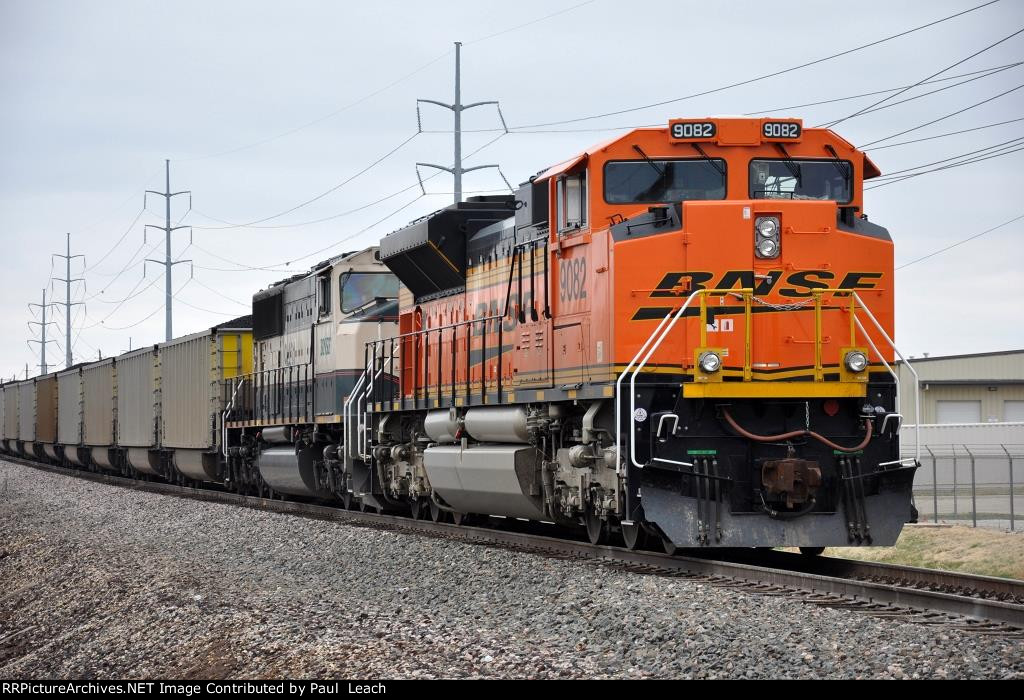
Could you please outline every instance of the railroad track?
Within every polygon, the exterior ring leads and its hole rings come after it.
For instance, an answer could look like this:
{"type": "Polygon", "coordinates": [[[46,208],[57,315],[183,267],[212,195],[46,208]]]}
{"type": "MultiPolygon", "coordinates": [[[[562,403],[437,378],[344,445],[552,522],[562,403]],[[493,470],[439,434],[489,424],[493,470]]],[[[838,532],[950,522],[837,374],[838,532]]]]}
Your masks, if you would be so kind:
{"type": "Polygon", "coordinates": [[[47,472],[149,492],[234,505],[281,513],[505,548],[552,557],[577,559],[647,575],[679,578],[771,596],[781,596],[812,605],[852,610],[871,615],[955,628],[975,634],[1024,639],[1024,581],[827,557],[812,557],[776,551],[693,551],[686,556],[640,551],[567,539],[552,529],[501,519],[490,518],[493,527],[461,526],[386,514],[352,511],[329,505],[253,497],[215,489],[199,489],[47,465],[5,455],[5,460],[47,472]]]}

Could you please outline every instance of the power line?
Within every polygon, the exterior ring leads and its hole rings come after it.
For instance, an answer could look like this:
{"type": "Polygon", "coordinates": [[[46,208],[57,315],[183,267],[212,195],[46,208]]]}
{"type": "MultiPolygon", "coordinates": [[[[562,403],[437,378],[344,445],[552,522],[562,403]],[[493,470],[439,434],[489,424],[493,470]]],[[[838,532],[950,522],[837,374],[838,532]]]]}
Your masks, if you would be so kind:
{"type": "Polygon", "coordinates": [[[142,207],[120,237],[110,249],[92,265],[85,266],[83,269],[83,274],[92,270],[98,266],[112,254],[125,239],[145,212],[145,207],[142,207]]]}
{"type": "Polygon", "coordinates": [[[1024,87],[1024,83],[994,96],[968,106],[950,113],[943,116],[887,136],[855,147],[859,149],[863,150],[871,146],[926,127],[942,121],[993,101],[1018,90],[1024,87]]]}
{"type": "Polygon", "coordinates": [[[1024,28],[1021,28],[1005,37],[962,59],[919,81],[913,85],[907,87],[892,95],[886,97],[845,117],[829,122],[825,127],[829,128],[848,120],[867,113],[874,108],[926,81],[932,79],[945,72],[962,64],[1024,32],[1024,28]]]}
{"type": "MultiPolygon", "coordinates": [[[[980,79],[1024,64],[1024,62],[1015,62],[1008,64],[931,80],[926,80],[910,86],[900,86],[820,101],[779,107],[751,112],[747,112],[744,116],[754,116],[829,104],[890,93],[909,88],[940,83],[974,76],[978,76],[974,79],[980,79]]],[[[921,96],[931,95],[940,90],[935,90],[921,96]]],[[[965,83],[957,83],[961,85],[965,83]]]]}
{"type": "Polygon", "coordinates": [[[518,30],[575,10],[591,4],[597,0],[586,0],[586,1],[552,13],[544,16],[500,31],[465,43],[466,46],[489,40],[518,30]]]}
{"type": "MultiPolygon", "coordinates": [[[[414,183],[406,187],[364,205],[336,214],[309,221],[288,224],[260,225],[247,226],[244,228],[263,229],[279,229],[303,227],[335,220],[367,209],[416,188],[418,184],[414,183]]],[[[230,225],[223,227],[192,226],[198,230],[221,230],[225,228],[232,228],[236,226],[230,225]]],[[[198,210],[195,212],[207,218],[212,218],[198,210]]]]}
{"type": "MultiPolygon", "coordinates": [[[[977,76],[933,90],[909,97],[898,101],[864,110],[859,113],[859,116],[870,114],[889,109],[914,101],[918,100],[979,80],[990,77],[997,74],[1024,64],[1024,62],[1018,62],[1018,63],[996,69],[982,75],[977,76]]],[[[819,124],[814,128],[831,128],[832,124],[819,124]]]]}
{"type": "Polygon", "coordinates": [[[961,240],[911,261],[896,267],[896,271],[902,269],[933,257],[985,235],[1007,226],[1024,218],[1024,213],[1011,219],[986,230],[961,240]]]}
{"type": "Polygon", "coordinates": [[[425,63],[412,71],[374,91],[323,116],[296,127],[266,138],[241,146],[202,156],[178,159],[178,162],[191,162],[219,157],[235,153],[269,143],[298,132],[325,121],[343,112],[355,107],[411,78],[448,56],[452,52],[449,50],[425,63]]]}
{"type": "Polygon", "coordinates": [[[159,281],[163,278],[164,274],[161,273],[154,278],[143,289],[139,290],[139,288],[145,280],[145,277],[140,278],[139,282],[132,289],[126,297],[118,302],[117,306],[108,313],[103,318],[96,322],[86,326],[82,326],[81,330],[89,329],[105,325],[105,321],[112,317],[124,304],[131,300],[136,298],[154,286],[159,281]]]}
{"type": "MultiPolygon", "coordinates": [[[[251,227],[286,215],[320,200],[347,185],[376,166],[383,162],[396,153],[422,133],[418,131],[407,138],[374,161],[354,174],[323,192],[290,208],[270,216],[245,223],[222,222],[228,225],[217,227],[194,227],[208,230],[219,230],[243,227],[251,227]]],[[[218,221],[221,221],[213,217],[206,217],[218,221]]]]}
{"type": "Polygon", "coordinates": [[[516,126],[511,129],[529,129],[575,123],[644,110],[721,92],[738,87],[758,82],[822,63],[896,39],[962,16],[994,4],[1000,0],[990,0],[982,4],[919,26],[856,47],[805,63],[722,86],[675,98],[660,101],[636,107],[627,108],[593,115],[563,120],[516,126]]]}
{"type": "Polygon", "coordinates": [[[916,173],[905,175],[870,187],[866,187],[865,190],[871,190],[886,186],[923,175],[944,170],[950,169],[1009,155],[1024,150],[1024,145],[1011,149],[1000,152],[976,157],[963,161],[942,166],[916,173]]]}
{"type": "MultiPolygon", "coordinates": [[[[364,205],[336,214],[308,221],[284,224],[258,225],[246,227],[257,229],[280,229],[295,228],[318,224],[339,219],[368,209],[419,187],[424,183],[440,175],[441,170],[423,178],[419,183],[413,183],[364,205]]],[[[502,133],[465,156],[467,159],[477,154],[495,143],[507,134],[502,133]]],[[[236,263],[242,269],[260,270],[276,267],[277,263],[266,266],[253,266],[236,263]]],[[[203,230],[218,230],[218,227],[193,226],[192,229],[203,230]]],[[[217,221],[218,220],[198,210],[194,212],[206,218],[217,221]]]]}
{"type": "MultiPolygon", "coordinates": [[[[151,318],[159,312],[165,306],[159,306],[152,312],[138,321],[126,326],[118,327],[106,326],[107,330],[114,330],[119,331],[131,329],[143,323],[151,318]]],[[[176,298],[192,280],[191,278],[186,280],[177,291],[173,293],[172,297],[176,298]]]]}
{"type": "Polygon", "coordinates": [[[882,180],[915,170],[926,168],[931,166],[974,155],[1007,147],[1024,141],[1024,136],[1022,136],[983,148],[970,151],[952,156],[939,160],[899,170],[891,171],[879,178],[875,178],[875,181],[882,180]]]}
{"type": "Polygon", "coordinates": [[[226,312],[213,310],[197,306],[183,299],[178,298],[177,301],[186,306],[199,311],[229,317],[234,317],[238,315],[237,312],[226,312]]]}
{"type": "MultiPolygon", "coordinates": [[[[191,162],[225,156],[272,142],[298,132],[325,121],[341,113],[357,106],[382,93],[412,78],[452,54],[449,50],[385,85],[316,119],[266,138],[233,148],[200,156],[178,159],[178,162],[191,162]]],[[[466,45],[474,44],[493,39],[498,37],[592,4],[595,0],[586,1],[480,38],[469,41],[466,45]]]]}
{"type": "Polygon", "coordinates": [[[1004,121],[947,133],[886,145],[873,148],[871,152],[890,148],[897,147],[962,134],[1017,122],[1024,121],[1024,117],[1004,121]]]}
{"type": "Polygon", "coordinates": [[[241,302],[205,284],[196,278],[192,278],[194,282],[214,294],[226,300],[247,308],[251,308],[251,302],[241,302]]]}
{"type": "MultiPolygon", "coordinates": [[[[1024,65],[1022,61],[1011,63],[968,72],[942,78],[920,82],[917,86],[930,85],[965,78],[969,79],[915,96],[880,108],[885,109],[928,96],[981,79],[1024,65]]],[[[808,103],[763,109],[743,113],[744,116],[754,116],[842,102],[860,98],[885,94],[899,91],[906,87],[915,87],[902,85],[889,88],[839,97],[808,103]]],[[[665,127],[665,122],[604,127],[595,127],[560,129],[528,129],[513,127],[508,130],[510,134],[545,134],[623,131],[632,129],[665,127]]],[[[504,130],[500,128],[463,129],[463,133],[492,133],[504,130]]],[[[424,130],[424,133],[451,133],[451,130],[424,130]]]]}

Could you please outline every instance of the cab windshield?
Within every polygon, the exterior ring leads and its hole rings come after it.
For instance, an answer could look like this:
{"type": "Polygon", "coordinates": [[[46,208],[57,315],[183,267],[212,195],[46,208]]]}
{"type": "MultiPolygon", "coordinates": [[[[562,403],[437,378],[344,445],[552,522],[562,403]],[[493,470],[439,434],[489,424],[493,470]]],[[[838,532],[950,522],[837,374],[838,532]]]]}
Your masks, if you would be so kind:
{"type": "Polygon", "coordinates": [[[845,204],[852,198],[851,185],[852,164],[847,161],[783,159],[779,160],[752,160],[750,166],[750,198],[763,199],[830,200],[845,204]]]}
{"type": "Polygon", "coordinates": [[[398,297],[399,283],[395,275],[388,273],[349,272],[342,275],[339,280],[340,292],[340,308],[343,313],[350,313],[375,302],[393,300],[398,297]]]}
{"type": "Polygon", "coordinates": [[[717,200],[726,198],[726,165],[723,159],[662,160],[648,160],[614,161],[606,164],[604,172],[604,191],[605,201],[610,204],[647,203],[667,203],[691,200],[717,200]]]}

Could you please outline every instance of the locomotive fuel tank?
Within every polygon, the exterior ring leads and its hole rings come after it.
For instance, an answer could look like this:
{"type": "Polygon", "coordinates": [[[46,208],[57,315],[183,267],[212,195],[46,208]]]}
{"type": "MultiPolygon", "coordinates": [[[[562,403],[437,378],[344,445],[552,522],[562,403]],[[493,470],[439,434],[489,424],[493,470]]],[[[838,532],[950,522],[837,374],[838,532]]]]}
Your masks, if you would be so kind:
{"type": "Polygon", "coordinates": [[[530,445],[479,445],[465,448],[453,445],[440,445],[424,450],[424,463],[432,488],[455,511],[463,513],[476,513],[534,520],[550,520],[544,513],[540,484],[541,453],[530,445]]]}
{"type": "Polygon", "coordinates": [[[259,461],[259,470],[263,479],[271,488],[280,493],[313,498],[328,498],[332,494],[317,487],[314,462],[320,451],[313,446],[276,445],[260,452],[259,461]]]}

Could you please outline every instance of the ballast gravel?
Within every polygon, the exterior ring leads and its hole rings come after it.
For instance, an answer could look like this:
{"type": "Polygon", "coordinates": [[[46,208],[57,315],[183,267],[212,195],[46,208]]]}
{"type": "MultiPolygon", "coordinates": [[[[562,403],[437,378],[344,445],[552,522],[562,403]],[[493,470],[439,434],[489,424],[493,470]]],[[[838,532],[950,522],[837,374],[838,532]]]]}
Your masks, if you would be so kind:
{"type": "Polygon", "coordinates": [[[153,494],[53,474],[0,461],[0,678],[268,678],[293,677],[424,678],[1024,678],[1024,641],[969,635],[950,628],[921,625],[674,579],[617,571],[607,566],[153,494]]]}

